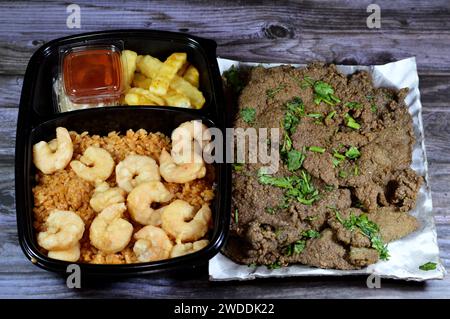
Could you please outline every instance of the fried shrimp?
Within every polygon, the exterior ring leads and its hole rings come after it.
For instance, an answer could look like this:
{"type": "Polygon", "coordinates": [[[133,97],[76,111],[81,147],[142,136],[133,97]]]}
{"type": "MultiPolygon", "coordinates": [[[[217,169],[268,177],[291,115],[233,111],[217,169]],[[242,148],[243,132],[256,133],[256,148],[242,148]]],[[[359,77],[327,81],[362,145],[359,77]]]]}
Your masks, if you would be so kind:
{"type": "Polygon", "coordinates": [[[178,244],[176,244],[172,249],[170,256],[172,258],[185,255],[188,254],[198,251],[204,248],[208,245],[209,241],[205,239],[203,240],[196,241],[192,243],[178,244]]]}
{"type": "Polygon", "coordinates": [[[180,183],[184,183],[189,182],[198,178],[203,178],[206,174],[206,168],[202,159],[199,163],[197,160],[192,163],[180,164],[176,164],[170,154],[163,148],[159,159],[160,163],[160,173],[163,178],[168,182],[180,183]]]}
{"type": "Polygon", "coordinates": [[[162,228],[179,243],[195,241],[200,239],[205,236],[212,221],[212,215],[209,206],[205,204],[195,213],[193,206],[182,200],[176,200],[167,206],[166,206],[161,216],[162,224],[162,228]]]}
{"type": "Polygon", "coordinates": [[[90,182],[101,182],[106,180],[110,176],[113,171],[115,164],[113,159],[109,152],[102,148],[91,146],[88,147],[80,158],[80,160],[73,160],[70,164],[71,167],[75,172],[78,176],[90,182]]]}
{"type": "Polygon", "coordinates": [[[124,203],[118,203],[110,206],[104,209],[93,221],[91,225],[89,237],[92,245],[104,253],[115,253],[124,249],[128,244],[131,238],[133,230],[132,224],[122,218],[122,214],[126,211],[126,207],[124,203]]]}
{"type": "Polygon", "coordinates": [[[185,122],[180,125],[171,134],[172,144],[171,156],[176,164],[180,164],[193,163],[197,154],[201,158],[202,151],[208,142],[211,141],[211,134],[208,128],[199,120],[194,120],[185,122]]]}
{"type": "Polygon", "coordinates": [[[103,183],[98,184],[95,189],[93,195],[90,200],[90,205],[95,212],[100,212],[104,209],[114,204],[121,203],[125,202],[125,194],[124,190],[118,187],[110,188],[109,184],[105,182],[101,182],[103,183]]]}
{"type": "Polygon", "coordinates": [[[116,166],[116,180],[119,187],[123,189],[127,192],[131,192],[133,188],[145,182],[156,181],[160,181],[160,176],[158,166],[155,160],[149,156],[137,155],[133,154],[128,156],[116,166]]]}
{"type": "Polygon", "coordinates": [[[136,241],[134,245],[133,250],[139,262],[148,262],[161,260],[169,258],[173,245],[171,241],[165,232],[160,228],[149,225],[144,227],[140,230],[134,235],[136,241]]]}
{"type": "Polygon", "coordinates": [[[72,158],[73,152],[73,144],[67,128],[59,127],[56,130],[56,138],[48,143],[44,141],[39,142],[33,146],[33,161],[36,167],[45,174],[51,174],[58,170],[65,168],[69,163],[72,158]]]}
{"type": "Polygon", "coordinates": [[[77,262],[80,257],[80,244],[77,242],[74,246],[65,250],[53,250],[48,252],[48,257],[59,260],[71,262],[77,262]]]}
{"type": "Polygon", "coordinates": [[[47,230],[39,233],[37,238],[39,246],[40,246],[49,251],[56,250],[66,250],[76,245],[83,235],[85,227],[83,221],[79,215],[71,211],[53,210],[49,215],[45,223],[47,230]]]}
{"type": "Polygon", "coordinates": [[[166,188],[163,183],[156,181],[152,181],[141,184],[132,190],[127,199],[127,204],[131,217],[136,221],[144,225],[152,225],[157,226],[161,224],[161,209],[156,210],[151,208],[151,204],[156,202],[161,203],[167,202],[173,198],[173,195],[166,188]]]}

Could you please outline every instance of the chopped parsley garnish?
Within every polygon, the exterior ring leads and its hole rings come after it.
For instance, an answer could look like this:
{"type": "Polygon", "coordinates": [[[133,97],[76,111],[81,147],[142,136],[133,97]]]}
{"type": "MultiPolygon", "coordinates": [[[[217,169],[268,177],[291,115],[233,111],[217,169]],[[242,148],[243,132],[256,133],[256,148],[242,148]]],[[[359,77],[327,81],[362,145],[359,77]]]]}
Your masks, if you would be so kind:
{"type": "Polygon", "coordinates": [[[306,241],[304,240],[299,240],[289,245],[284,248],[284,253],[286,256],[290,256],[294,254],[300,254],[304,249],[306,245],[306,241]]]}
{"type": "MultiPolygon", "coordinates": [[[[275,177],[265,174],[261,169],[258,173],[258,177],[260,184],[269,185],[285,189],[285,208],[287,208],[290,200],[295,200],[306,205],[311,205],[314,201],[318,199],[319,193],[311,183],[311,176],[302,170],[300,176],[297,175],[285,177],[275,177]]],[[[300,117],[304,115],[304,103],[299,97],[295,97],[286,103],[287,110],[281,125],[284,130],[284,137],[281,149],[281,153],[283,160],[289,171],[296,171],[301,167],[305,158],[305,149],[301,152],[297,150],[293,149],[291,135],[295,130],[300,121],[300,117]]]]}
{"type": "Polygon", "coordinates": [[[305,116],[316,119],[314,122],[314,124],[317,124],[322,125],[323,115],[319,113],[310,113],[305,116]]]}
{"type": "Polygon", "coordinates": [[[335,167],[339,166],[342,161],[345,160],[345,156],[341,154],[336,150],[332,150],[334,151],[333,154],[332,162],[334,167],[335,167]]]}
{"type": "Polygon", "coordinates": [[[381,260],[388,260],[390,256],[386,244],[384,244],[381,238],[379,228],[377,224],[369,220],[366,214],[362,214],[356,217],[352,212],[349,218],[345,220],[341,217],[338,209],[332,208],[335,212],[336,218],[345,228],[351,231],[357,229],[365,236],[370,239],[371,243],[371,247],[378,251],[379,256],[381,260]]]}
{"type": "Polygon", "coordinates": [[[335,116],[336,112],[337,111],[333,111],[331,112],[326,116],[326,120],[330,120],[335,116]]]}
{"type": "Polygon", "coordinates": [[[354,205],[354,207],[359,208],[364,208],[364,207],[361,201],[358,200],[354,205]]]}
{"type": "Polygon", "coordinates": [[[240,115],[244,122],[248,123],[246,124],[250,124],[254,123],[254,122],[256,115],[256,110],[253,108],[244,108],[240,111],[240,115]]]}
{"type": "Polygon", "coordinates": [[[384,94],[387,99],[392,100],[394,99],[394,95],[392,93],[388,92],[387,92],[384,94]]]}
{"type": "Polygon", "coordinates": [[[357,123],[355,119],[347,113],[345,115],[346,125],[351,128],[356,130],[360,128],[362,126],[358,123],[357,123]]]}
{"type": "MultiPolygon", "coordinates": [[[[352,146],[343,154],[339,153],[336,149],[335,151],[334,149],[332,162],[334,167],[335,167],[339,166],[341,162],[345,160],[347,158],[352,160],[360,157],[360,153],[359,149],[353,146],[352,146]]],[[[338,174],[342,177],[346,177],[344,176],[345,172],[338,174]]]]}
{"type": "Polygon", "coordinates": [[[273,214],[277,213],[277,211],[288,208],[289,206],[289,201],[285,198],[283,198],[282,202],[277,205],[273,207],[266,207],[265,210],[268,214],[273,214]]]}
{"type": "Polygon", "coordinates": [[[345,160],[345,156],[336,151],[334,151],[333,156],[337,159],[341,160],[345,160]]]}
{"type": "Polygon", "coordinates": [[[366,99],[369,101],[374,99],[374,96],[372,95],[368,95],[367,94],[366,99]]]}
{"type": "Polygon", "coordinates": [[[324,102],[332,106],[342,101],[338,98],[338,97],[334,95],[334,90],[331,85],[325,82],[321,81],[316,81],[314,84],[314,92],[315,94],[314,99],[314,103],[318,105],[322,102],[324,102]]]}
{"type": "Polygon", "coordinates": [[[345,178],[347,177],[347,173],[345,171],[341,170],[341,172],[340,170],[338,174],[340,176],[338,177],[345,178]]]}
{"type": "Polygon", "coordinates": [[[278,93],[286,87],[286,85],[285,84],[281,84],[275,88],[266,90],[267,97],[270,98],[274,98],[277,93],[278,93]]]}
{"type": "Polygon", "coordinates": [[[291,187],[287,189],[286,194],[287,198],[292,198],[305,205],[310,205],[319,198],[319,191],[312,185],[311,180],[311,176],[303,170],[301,172],[301,177],[295,176],[291,187]]]}
{"type": "Polygon", "coordinates": [[[340,166],[338,165],[342,162],[338,159],[334,158],[332,158],[332,163],[334,168],[335,167],[340,166]]]}
{"type": "Polygon", "coordinates": [[[437,263],[432,262],[428,262],[424,264],[420,266],[419,265],[419,269],[425,271],[435,270],[437,265],[437,263]]]}
{"type": "Polygon", "coordinates": [[[302,100],[298,97],[294,97],[294,98],[286,103],[286,106],[287,110],[285,114],[283,122],[283,126],[284,130],[290,134],[294,133],[296,128],[300,121],[300,117],[305,114],[304,113],[304,105],[302,100]]]}
{"type": "Polygon", "coordinates": [[[313,87],[314,86],[314,82],[315,82],[312,78],[306,75],[303,80],[301,87],[303,89],[305,89],[309,87],[313,87]]]}
{"type": "Polygon", "coordinates": [[[333,185],[325,185],[324,187],[326,191],[330,192],[334,190],[335,188],[335,186],[333,185]]]}
{"type": "Polygon", "coordinates": [[[360,153],[358,148],[353,146],[352,146],[345,152],[345,156],[350,159],[355,159],[359,157],[360,157],[361,153],[360,153]]]}
{"type": "Polygon", "coordinates": [[[287,153],[287,167],[289,171],[294,171],[300,168],[302,165],[305,158],[305,155],[301,152],[297,150],[294,149],[288,152],[287,153]]]}
{"type": "Polygon", "coordinates": [[[234,216],[235,218],[235,223],[238,224],[239,218],[239,212],[237,208],[236,207],[234,216]]]}
{"type": "Polygon", "coordinates": [[[295,254],[300,254],[304,249],[306,245],[306,241],[302,240],[300,240],[294,243],[294,249],[293,249],[295,254]]]}
{"type": "Polygon", "coordinates": [[[362,108],[362,104],[361,104],[357,102],[347,102],[343,105],[351,109],[358,109],[362,108]]]}
{"type": "Polygon", "coordinates": [[[377,112],[377,108],[376,104],[371,104],[371,110],[374,114],[375,113],[377,112]]]}
{"type": "Polygon", "coordinates": [[[318,199],[319,193],[317,189],[312,185],[311,180],[311,176],[302,169],[300,176],[295,175],[286,177],[274,177],[266,174],[260,169],[258,172],[258,178],[260,183],[264,185],[269,185],[285,189],[285,196],[287,200],[295,200],[305,205],[311,205],[314,201],[318,199]]]}
{"type": "Polygon", "coordinates": [[[226,79],[228,84],[233,90],[234,91],[239,94],[243,89],[245,85],[240,76],[239,70],[233,65],[230,69],[224,72],[223,75],[226,79]]]}
{"type": "Polygon", "coordinates": [[[267,268],[270,270],[278,269],[281,268],[281,263],[278,261],[275,262],[269,265],[267,265],[267,268]]]}
{"type": "Polygon", "coordinates": [[[353,174],[355,176],[359,176],[359,167],[356,163],[354,167],[353,174]]]}
{"type": "Polygon", "coordinates": [[[277,238],[280,238],[284,233],[283,229],[276,229],[274,233],[277,238]]]}
{"type": "Polygon", "coordinates": [[[288,170],[294,171],[300,168],[305,158],[304,154],[297,150],[293,149],[292,140],[290,136],[295,132],[296,128],[300,121],[300,117],[304,114],[304,105],[302,100],[298,97],[294,97],[294,98],[286,103],[286,107],[287,109],[283,121],[281,125],[284,130],[284,137],[281,149],[281,153],[283,160],[288,167],[288,170]]]}
{"type": "Polygon", "coordinates": [[[275,177],[262,173],[260,168],[258,172],[258,174],[259,182],[264,185],[268,185],[275,186],[280,188],[284,188],[288,189],[288,188],[292,187],[293,179],[292,177],[275,177]]]}
{"type": "MultiPolygon", "coordinates": [[[[285,247],[283,252],[286,256],[290,256],[294,254],[300,254],[304,249],[306,245],[306,240],[304,239],[300,239],[285,247]]],[[[320,237],[320,233],[314,230],[310,229],[301,233],[302,238],[318,238],[320,237]]],[[[310,216],[314,219],[315,217],[310,216]]]]}
{"type": "Polygon", "coordinates": [[[242,163],[233,163],[232,166],[233,170],[237,172],[242,171],[244,167],[244,164],[242,163]]]}
{"type": "Polygon", "coordinates": [[[304,231],[302,234],[303,237],[312,238],[318,238],[320,237],[320,233],[317,231],[310,229],[311,230],[304,231]]]}
{"type": "Polygon", "coordinates": [[[293,114],[289,112],[287,112],[284,118],[283,124],[283,128],[284,128],[287,134],[291,135],[295,130],[299,122],[299,117],[298,117],[293,114]]]}
{"type": "Polygon", "coordinates": [[[289,135],[290,134],[285,133],[284,136],[282,147],[281,151],[282,155],[287,153],[288,152],[292,149],[292,141],[289,135]]]}
{"type": "Polygon", "coordinates": [[[310,113],[305,116],[318,119],[320,119],[324,116],[322,114],[318,113],[310,113]]]}
{"type": "Polygon", "coordinates": [[[325,148],[317,146],[311,146],[307,149],[310,151],[319,153],[323,153],[325,152],[325,148]]]}

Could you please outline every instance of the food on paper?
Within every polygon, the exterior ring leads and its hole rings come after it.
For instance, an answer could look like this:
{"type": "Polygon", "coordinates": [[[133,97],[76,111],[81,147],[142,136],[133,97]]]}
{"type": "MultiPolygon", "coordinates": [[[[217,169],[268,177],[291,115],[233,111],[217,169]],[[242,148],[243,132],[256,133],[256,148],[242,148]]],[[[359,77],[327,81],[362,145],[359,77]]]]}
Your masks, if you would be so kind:
{"type": "Polygon", "coordinates": [[[255,128],[279,127],[281,131],[280,152],[280,170],[274,174],[267,174],[260,164],[236,164],[233,174],[233,187],[231,236],[225,250],[226,255],[238,263],[252,265],[265,265],[272,269],[297,263],[323,268],[346,269],[358,269],[382,260],[389,259],[389,242],[408,235],[419,227],[418,221],[408,213],[415,207],[417,194],[424,179],[410,168],[414,138],[412,120],[404,102],[407,90],[398,91],[385,88],[374,88],[368,72],[359,72],[348,77],[339,73],[334,65],[312,64],[305,68],[296,68],[284,66],[271,68],[254,67],[248,75],[248,84],[243,83],[234,69],[225,80],[240,93],[238,114],[234,127],[255,128]]]}

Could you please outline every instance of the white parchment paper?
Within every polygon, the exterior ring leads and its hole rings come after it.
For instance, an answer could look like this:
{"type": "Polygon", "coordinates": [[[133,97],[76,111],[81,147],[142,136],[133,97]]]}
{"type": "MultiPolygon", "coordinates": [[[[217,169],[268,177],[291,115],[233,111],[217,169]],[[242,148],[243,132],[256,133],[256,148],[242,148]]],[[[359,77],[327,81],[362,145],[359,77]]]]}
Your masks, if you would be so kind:
{"type": "MultiPolygon", "coordinates": [[[[419,86],[415,57],[383,65],[371,66],[337,66],[343,74],[351,74],[358,70],[365,70],[371,73],[375,87],[390,87],[398,89],[407,87],[411,90],[405,100],[413,119],[414,130],[416,137],[416,143],[413,150],[412,168],[421,175],[425,177],[425,182],[420,190],[417,200],[417,207],[410,213],[418,218],[421,225],[420,229],[406,237],[388,244],[388,248],[391,256],[388,261],[382,261],[360,270],[329,270],[300,265],[291,265],[280,269],[270,270],[264,266],[252,267],[237,264],[222,254],[216,255],[209,263],[209,270],[210,280],[247,280],[266,277],[311,276],[331,275],[336,276],[362,274],[375,274],[383,278],[390,278],[407,280],[422,281],[430,279],[442,279],[446,272],[439,257],[439,251],[432,209],[431,191],[428,182],[428,166],[425,151],[419,86]],[[435,270],[427,271],[420,270],[419,266],[428,262],[434,262],[438,264],[435,270]]],[[[261,65],[265,67],[271,67],[281,65],[277,64],[246,63],[218,58],[219,67],[221,72],[225,71],[233,65],[238,66],[250,66],[261,65]]]]}

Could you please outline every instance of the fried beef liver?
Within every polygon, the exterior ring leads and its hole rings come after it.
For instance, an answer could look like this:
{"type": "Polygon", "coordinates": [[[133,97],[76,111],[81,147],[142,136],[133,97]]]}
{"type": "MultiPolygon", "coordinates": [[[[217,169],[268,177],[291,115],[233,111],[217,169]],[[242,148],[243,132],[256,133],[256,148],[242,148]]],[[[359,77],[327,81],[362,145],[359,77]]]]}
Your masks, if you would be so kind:
{"type": "MultiPolygon", "coordinates": [[[[232,210],[233,215],[229,240],[223,252],[236,262],[245,264],[280,265],[299,263],[322,268],[349,269],[358,269],[377,262],[379,258],[378,251],[372,248],[371,240],[357,228],[344,226],[343,222],[352,216],[361,217],[363,213],[371,221],[378,225],[381,237],[386,243],[408,235],[419,227],[417,220],[407,212],[415,207],[417,194],[423,179],[410,168],[412,148],[415,143],[411,117],[404,103],[407,90],[396,91],[383,88],[374,88],[368,72],[360,72],[347,77],[339,73],[334,65],[314,63],[303,69],[284,66],[272,68],[255,67],[250,71],[248,81],[239,98],[239,112],[248,107],[255,110],[254,121],[247,121],[238,113],[233,127],[248,128],[279,128],[283,131],[283,121],[286,115],[286,103],[297,97],[303,102],[304,112],[291,136],[292,147],[306,156],[301,169],[311,175],[311,183],[319,192],[319,197],[309,206],[294,200],[285,201],[284,189],[259,183],[258,174],[261,164],[245,164],[238,170],[233,171],[232,210]],[[333,106],[323,102],[315,103],[314,81],[320,80],[330,85],[340,102],[333,106]],[[352,146],[358,148],[360,157],[336,161],[336,153],[343,155],[352,146]],[[350,128],[345,124],[349,115],[360,125],[359,129],[350,128]],[[310,146],[324,148],[324,153],[311,151],[310,146]],[[319,236],[307,235],[310,230],[319,236]],[[356,102],[353,106],[346,102],[356,102]]],[[[280,168],[275,177],[292,176],[298,173],[289,170],[281,157],[280,168]]]]}

